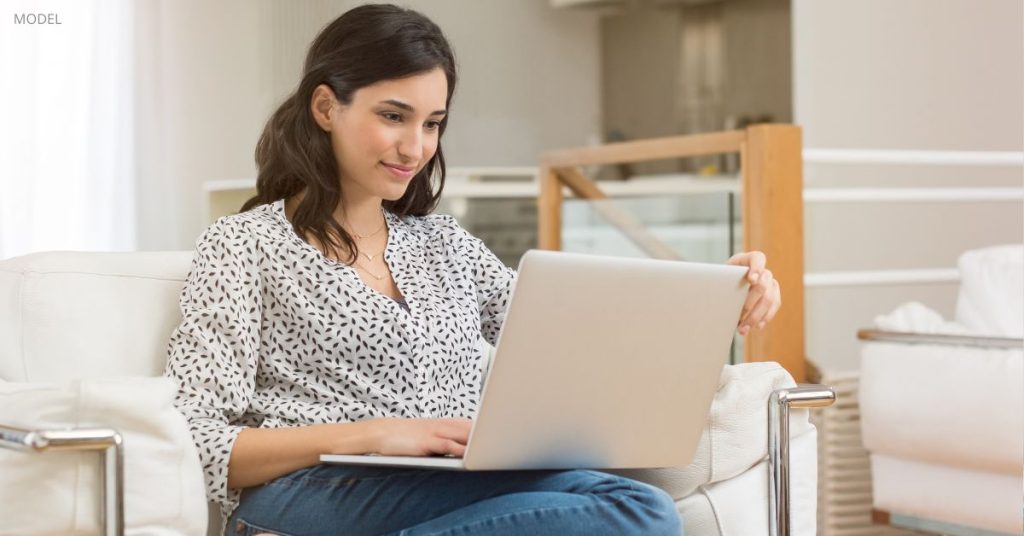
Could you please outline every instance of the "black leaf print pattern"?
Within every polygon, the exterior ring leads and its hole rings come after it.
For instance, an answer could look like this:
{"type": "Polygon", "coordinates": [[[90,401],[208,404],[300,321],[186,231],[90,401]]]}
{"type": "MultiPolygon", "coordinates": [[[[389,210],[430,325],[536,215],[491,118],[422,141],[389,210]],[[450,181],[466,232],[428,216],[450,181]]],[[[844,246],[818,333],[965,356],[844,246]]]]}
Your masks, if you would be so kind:
{"type": "Polygon", "coordinates": [[[495,345],[504,317],[515,272],[502,264],[483,242],[463,230],[451,216],[399,217],[386,212],[389,238],[384,254],[404,300],[394,300],[365,285],[353,268],[328,258],[296,235],[279,201],[215,221],[197,240],[193,262],[180,296],[182,320],[170,336],[166,374],[180,385],[175,404],[187,419],[203,465],[209,499],[220,504],[224,520],[229,518],[241,492],[227,488],[227,466],[233,444],[242,427],[277,427],[353,421],[379,417],[476,417],[486,363],[479,339],[495,345]]]}

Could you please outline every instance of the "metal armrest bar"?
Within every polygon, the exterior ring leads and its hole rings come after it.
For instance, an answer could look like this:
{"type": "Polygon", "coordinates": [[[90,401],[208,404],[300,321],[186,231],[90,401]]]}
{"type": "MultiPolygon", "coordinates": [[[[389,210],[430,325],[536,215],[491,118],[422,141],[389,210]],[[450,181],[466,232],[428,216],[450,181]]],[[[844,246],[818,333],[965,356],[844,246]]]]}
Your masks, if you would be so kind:
{"type": "Polygon", "coordinates": [[[789,454],[789,408],[809,408],[830,406],[836,401],[834,388],[821,385],[806,384],[795,387],[775,390],[770,397],[768,408],[768,451],[769,473],[769,536],[790,536],[789,454]]]}
{"type": "Polygon", "coordinates": [[[121,435],[115,430],[107,428],[51,430],[27,430],[0,425],[0,447],[27,452],[68,451],[99,451],[103,464],[101,475],[102,499],[103,504],[100,517],[105,536],[120,536],[124,534],[123,501],[123,443],[121,435]]]}
{"type": "Polygon", "coordinates": [[[985,348],[1019,348],[1024,347],[1024,339],[1018,338],[961,335],[943,334],[931,334],[908,332],[899,332],[880,330],[864,329],[858,331],[857,335],[859,340],[921,344],[930,344],[956,346],[973,346],[985,348]]]}

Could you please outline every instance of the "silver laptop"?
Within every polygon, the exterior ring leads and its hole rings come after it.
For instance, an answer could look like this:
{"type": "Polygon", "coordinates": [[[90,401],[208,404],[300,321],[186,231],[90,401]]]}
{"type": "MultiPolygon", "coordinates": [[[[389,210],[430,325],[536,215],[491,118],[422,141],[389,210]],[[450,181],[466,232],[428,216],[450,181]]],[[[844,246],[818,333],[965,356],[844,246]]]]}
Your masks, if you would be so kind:
{"type": "Polygon", "coordinates": [[[746,267],[531,250],[522,257],[514,289],[463,458],[324,454],[319,459],[327,463],[470,470],[648,468],[688,465],[694,456],[723,366],[726,362],[747,290],[746,267]]]}

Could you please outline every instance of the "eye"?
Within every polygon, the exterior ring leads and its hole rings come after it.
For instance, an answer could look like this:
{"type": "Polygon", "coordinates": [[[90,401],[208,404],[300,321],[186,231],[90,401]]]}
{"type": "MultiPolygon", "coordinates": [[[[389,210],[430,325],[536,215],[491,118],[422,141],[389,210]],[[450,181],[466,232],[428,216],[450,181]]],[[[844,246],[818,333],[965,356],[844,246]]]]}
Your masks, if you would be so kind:
{"type": "Polygon", "coordinates": [[[431,121],[427,123],[427,128],[430,130],[437,130],[439,127],[441,123],[440,121],[431,121]]]}
{"type": "Polygon", "coordinates": [[[402,118],[401,114],[393,112],[384,112],[379,114],[386,119],[393,122],[401,122],[402,118]]]}

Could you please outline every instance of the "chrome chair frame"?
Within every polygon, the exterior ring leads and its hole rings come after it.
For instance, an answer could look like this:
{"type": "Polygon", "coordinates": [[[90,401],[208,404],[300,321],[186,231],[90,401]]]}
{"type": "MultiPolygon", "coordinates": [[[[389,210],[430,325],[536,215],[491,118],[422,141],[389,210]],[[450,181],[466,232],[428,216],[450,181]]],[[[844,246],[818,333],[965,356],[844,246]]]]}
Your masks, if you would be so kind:
{"type": "Polygon", "coordinates": [[[806,384],[791,388],[774,390],[769,399],[768,412],[769,536],[790,536],[790,523],[789,466],[790,462],[789,443],[789,408],[810,408],[830,406],[836,401],[835,389],[827,386],[806,384]]]}
{"type": "Polygon", "coordinates": [[[50,430],[27,430],[0,425],[0,448],[4,448],[33,453],[43,453],[53,451],[97,451],[101,456],[103,467],[101,474],[102,506],[100,518],[104,536],[120,536],[124,534],[124,484],[123,443],[122,436],[115,430],[108,428],[93,428],[50,430]]]}
{"type": "Polygon", "coordinates": [[[862,329],[857,332],[858,340],[867,341],[893,342],[913,344],[931,344],[951,346],[969,346],[993,349],[1011,349],[1024,347],[1024,338],[986,336],[940,334],[889,331],[874,329],[862,329]]]}

